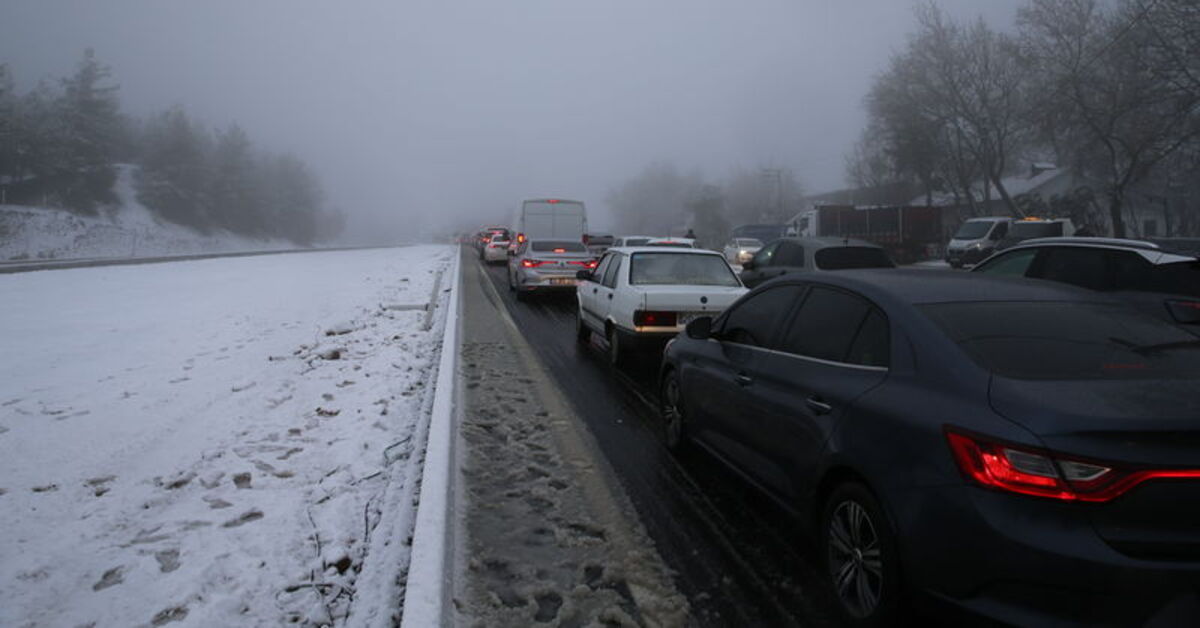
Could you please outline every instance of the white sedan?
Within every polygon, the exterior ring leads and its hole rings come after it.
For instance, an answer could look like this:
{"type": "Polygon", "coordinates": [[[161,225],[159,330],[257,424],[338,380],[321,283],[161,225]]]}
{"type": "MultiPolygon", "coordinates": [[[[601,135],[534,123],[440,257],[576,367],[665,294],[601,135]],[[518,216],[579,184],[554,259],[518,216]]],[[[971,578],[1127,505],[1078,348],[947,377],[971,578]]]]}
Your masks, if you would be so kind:
{"type": "Polygon", "coordinates": [[[508,258],[509,238],[503,234],[494,234],[481,250],[480,255],[481,259],[488,263],[494,263],[507,262],[508,258]]]}
{"type": "Polygon", "coordinates": [[[759,240],[751,238],[732,238],[724,247],[723,252],[726,259],[732,264],[741,265],[753,258],[754,254],[758,252],[764,244],[759,240]]]}
{"type": "Polygon", "coordinates": [[[600,334],[608,341],[610,361],[615,364],[622,363],[637,349],[646,345],[660,346],[682,330],[690,320],[699,316],[716,316],[747,291],[736,274],[720,253],[700,249],[655,247],[621,247],[608,250],[594,271],[579,271],[577,289],[577,337],[582,342],[589,342],[592,332],[600,334]]]}

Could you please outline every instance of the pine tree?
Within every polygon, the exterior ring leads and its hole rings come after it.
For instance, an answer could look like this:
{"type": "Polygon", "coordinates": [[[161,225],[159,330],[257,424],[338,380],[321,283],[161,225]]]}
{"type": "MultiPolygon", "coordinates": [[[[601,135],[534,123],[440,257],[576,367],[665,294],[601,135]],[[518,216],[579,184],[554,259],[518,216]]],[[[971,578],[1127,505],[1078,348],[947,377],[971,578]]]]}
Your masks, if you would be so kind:
{"type": "Polygon", "coordinates": [[[68,206],[77,210],[92,211],[96,203],[114,201],[111,190],[115,177],[113,163],[122,140],[122,122],[116,93],[119,86],[106,84],[111,75],[110,69],[97,61],[93,50],[88,48],[73,77],[62,80],[63,90],[59,104],[64,135],[63,160],[58,164],[62,182],[59,190],[68,206]]]}
{"type": "Polygon", "coordinates": [[[210,187],[213,219],[216,225],[233,232],[251,236],[264,236],[267,228],[262,219],[261,210],[262,203],[258,180],[260,175],[249,138],[240,126],[234,124],[218,135],[214,154],[213,177],[210,187]]]}
{"type": "Polygon", "coordinates": [[[142,167],[137,183],[139,200],[167,220],[206,232],[212,228],[213,221],[209,211],[210,155],[210,141],[206,131],[192,122],[182,107],[174,107],[147,123],[143,136],[142,167]]]}

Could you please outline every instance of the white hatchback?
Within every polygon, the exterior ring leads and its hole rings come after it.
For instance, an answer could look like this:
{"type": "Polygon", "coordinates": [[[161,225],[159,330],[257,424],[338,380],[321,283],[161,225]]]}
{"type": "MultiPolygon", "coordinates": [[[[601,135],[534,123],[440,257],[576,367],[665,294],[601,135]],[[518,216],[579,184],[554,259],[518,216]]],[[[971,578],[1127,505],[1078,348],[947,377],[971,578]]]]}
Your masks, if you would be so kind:
{"type": "Polygon", "coordinates": [[[625,361],[629,354],[648,344],[659,346],[682,330],[691,319],[700,316],[716,316],[747,291],[734,271],[720,253],[700,249],[655,247],[621,247],[608,250],[594,271],[579,271],[577,290],[577,338],[586,343],[594,331],[608,340],[610,362],[615,364],[625,361]]]}

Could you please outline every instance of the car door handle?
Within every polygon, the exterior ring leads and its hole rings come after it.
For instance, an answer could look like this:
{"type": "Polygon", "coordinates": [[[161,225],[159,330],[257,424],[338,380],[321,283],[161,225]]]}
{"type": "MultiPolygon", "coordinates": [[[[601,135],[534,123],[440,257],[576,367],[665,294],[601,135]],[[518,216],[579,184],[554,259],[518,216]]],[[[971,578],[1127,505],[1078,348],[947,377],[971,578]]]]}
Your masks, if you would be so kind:
{"type": "Polygon", "coordinates": [[[829,414],[834,409],[831,405],[825,402],[818,396],[811,396],[806,399],[805,404],[814,414],[821,415],[829,414]]]}
{"type": "Polygon", "coordinates": [[[599,293],[597,288],[593,288],[593,294],[599,293]]]}
{"type": "Polygon", "coordinates": [[[607,298],[611,300],[613,298],[613,294],[611,293],[610,292],[607,296],[607,298]]]}
{"type": "Polygon", "coordinates": [[[738,373],[734,378],[735,383],[740,386],[744,387],[749,386],[753,384],[753,380],[754,379],[743,373],[738,373]]]}

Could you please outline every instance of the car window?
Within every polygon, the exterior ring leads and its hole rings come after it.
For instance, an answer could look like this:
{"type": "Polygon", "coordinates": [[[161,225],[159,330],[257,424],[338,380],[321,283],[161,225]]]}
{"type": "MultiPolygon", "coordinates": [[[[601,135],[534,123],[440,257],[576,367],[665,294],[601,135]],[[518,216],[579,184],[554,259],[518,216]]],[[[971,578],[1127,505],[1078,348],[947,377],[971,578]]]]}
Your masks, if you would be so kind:
{"type": "Polygon", "coordinates": [[[536,241],[531,241],[531,247],[533,251],[544,252],[572,252],[574,253],[587,252],[587,248],[581,242],[575,241],[561,241],[540,240],[536,241]]]}
{"type": "Polygon", "coordinates": [[[1003,276],[1025,276],[1025,275],[1039,250],[1030,248],[1001,254],[975,269],[974,271],[1003,276]]]}
{"type": "Polygon", "coordinates": [[[890,341],[890,332],[887,320],[878,309],[871,308],[861,325],[846,357],[847,363],[869,366],[888,367],[890,363],[891,346],[890,341]]]}
{"type": "Polygon", "coordinates": [[[814,255],[814,261],[817,267],[824,270],[837,270],[867,268],[891,268],[895,265],[882,249],[871,247],[862,247],[845,246],[820,249],[814,255]]]}
{"type": "Polygon", "coordinates": [[[989,238],[992,240],[998,240],[1003,238],[1007,235],[1009,223],[1005,222],[997,222],[989,238]]]}
{"type": "Polygon", "coordinates": [[[1098,249],[1067,247],[1046,249],[1039,265],[1030,276],[1051,281],[1055,281],[1094,290],[1109,290],[1112,286],[1108,274],[1106,260],[1106,251],[1098,249]]]}
{"type": "Polygon", "coordinates": [[[763,247],[754,255],[753,260],[755,266],[757,267],[772,266],[772,259],[776,250],[781,243],[777,241],[763,247]]]}
{"type": "Polygon", "coordinates": [[[805,290],[804,286],[786,285],[771,288],[751,296],[741,301],[728,311],[721,326],[720,339],[734,343],[762,347],[770,347],[776,330],[797,300],[805,290]]]}
{"type": "Polygon", "coordinates": [[[1152,276],[1150,291],[1182,295],[1200,298],[1200,262],[1180,262],[1155,266],[1152,276]]]}
{"type": "Polygon", "coordinates": [[[772,265],[776,266],[793,267],[804,267],[804,248],[800,245],[796,243],[788,241],[780,241],[777,250],[772,259],[772,265]]]}
{"type": "Polygon", "coordinates": [[[632,256],[630,271],[630,283],[636,285],[700,285],[736,287],[741,285],[737,277],[723,258],[716,254],[664,253],[636,253],[632,256]]]}
{"type": "Polygon", "coordinates": [[[597,282],[601,282],[612,260],[615,256],[615,254],[606,254],[593,272],[592,279],[590,280],[597,282]]]}
{"type": "Polygon", "coordinates": [[[618,273],[623,263],[625,255],[616,254],[610,262],[602,280],[602,285],[609,288],[616,288],[618,273]]]}
{"type": "Polygon", "coordinates": [[[854,340],[871,306],[865,299],[840,290],[820,286],[812,288],[797,313],[789,323],[780,349],[788,353],[837,362],[845,362],[854,340]]]}
{"type": "Polygon", "coordinates": [[[1121,291],[1145,291],[1152,290],[1154,265],[1135,252],[1111,250],[1106,252],[1111,276],[1111,289],[1121,291]]]}
{"type": "Polygon", "coordinates": [[[1045,380],[1129,379],[1200,379],[1200,339],[1180,327],[1121,304],[1109,303],[1024,301],[1020,302],[968,302],[931,304],[918,307],[930,318],[980,366],[1000,376],[1022,379],[1045,380]]]}

